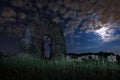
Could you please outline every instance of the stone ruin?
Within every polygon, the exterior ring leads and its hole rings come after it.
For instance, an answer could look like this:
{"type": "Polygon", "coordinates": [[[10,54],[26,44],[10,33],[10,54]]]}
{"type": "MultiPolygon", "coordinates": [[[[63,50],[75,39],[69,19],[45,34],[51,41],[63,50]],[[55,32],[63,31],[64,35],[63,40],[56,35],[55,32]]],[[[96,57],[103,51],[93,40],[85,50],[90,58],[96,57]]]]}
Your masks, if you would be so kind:
{"type": "Polygon", "coordinates": [[[67,59],[70,59],[68,58],[78,61],[90,61],[88,60],[95,61],[100,61],[105,62],[103,61],[112,62],[120,62],[120,56],[113,53],[101,52],[97,53],[83,53],[79,54],[71,53],[66,54],[67,59]]]}
{"type": "Polygon", "coordinates": [[[28,25],[25,30],[21,39],[21,41],[20,52],[25,53],[31,54],[31,55],[43,58],[49,57],[49,58],[57,56],[65,53],[66,51],[65,40],[63,32],[63,28],[59,25],[56,23],[52,21],[47,17],[45,15],[39,14],[35,14],[33,18],[32,17],[32,22],[28,24],[28,25]],[[47,54],[48,56],[45,55],[47,54]]]}

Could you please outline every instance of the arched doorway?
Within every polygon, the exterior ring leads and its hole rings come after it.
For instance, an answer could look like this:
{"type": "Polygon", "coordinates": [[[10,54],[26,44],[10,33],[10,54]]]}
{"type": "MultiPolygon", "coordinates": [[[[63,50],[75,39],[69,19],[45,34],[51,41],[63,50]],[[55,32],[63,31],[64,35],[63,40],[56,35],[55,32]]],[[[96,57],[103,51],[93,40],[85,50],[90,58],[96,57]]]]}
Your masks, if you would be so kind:
{"type": "Polygon", "coordinates": [[[51,52],[51,46],[52,42],[51,37],[47,36],[44,36],[44,55],[46,58],[50,58],[51,52]]]}

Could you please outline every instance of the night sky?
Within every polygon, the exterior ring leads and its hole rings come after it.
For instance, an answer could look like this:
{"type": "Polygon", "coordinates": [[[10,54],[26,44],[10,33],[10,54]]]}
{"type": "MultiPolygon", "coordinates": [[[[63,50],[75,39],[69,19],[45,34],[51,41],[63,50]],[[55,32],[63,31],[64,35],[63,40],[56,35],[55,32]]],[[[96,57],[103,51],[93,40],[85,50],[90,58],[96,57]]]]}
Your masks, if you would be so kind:
{"type": "Polygon", "coordinates": [[[0,51],[5,52],[18,52],[19,47],[20,43],[20,39],[22,35],[27,24],[31,22],[31,17],[36,13],[40,13],[45,15],[51,19],[53,21],[63,26],[66,42],[67,52],[81,53],[84,52],[100,52],[98,51],[112,52],[118,54],[120,54],[120,0],[0,0],[0,51]]]}

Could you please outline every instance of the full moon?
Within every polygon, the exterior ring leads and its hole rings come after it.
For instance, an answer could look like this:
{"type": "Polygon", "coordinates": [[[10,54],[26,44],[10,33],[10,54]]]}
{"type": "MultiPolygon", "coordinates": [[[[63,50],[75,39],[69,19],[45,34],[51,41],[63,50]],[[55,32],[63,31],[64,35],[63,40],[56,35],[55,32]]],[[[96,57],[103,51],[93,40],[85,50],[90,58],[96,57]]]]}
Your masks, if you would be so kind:
{"type": "Polygon", "coordinates": [[[101,38],[103,40],[108,36],[110,35],[108,33],[107,35],[107,30],[110,28],[107,27],[103,27],[97,30],[95,30],[95,34],[96,32],[101,38]]]}
{"type": "Polygon", "coordinates": [[[105,36],[107,33],[108,28],[104,27],[100,28],[101,29],[94,31],[97,33],[101,36],[105,36]]]}

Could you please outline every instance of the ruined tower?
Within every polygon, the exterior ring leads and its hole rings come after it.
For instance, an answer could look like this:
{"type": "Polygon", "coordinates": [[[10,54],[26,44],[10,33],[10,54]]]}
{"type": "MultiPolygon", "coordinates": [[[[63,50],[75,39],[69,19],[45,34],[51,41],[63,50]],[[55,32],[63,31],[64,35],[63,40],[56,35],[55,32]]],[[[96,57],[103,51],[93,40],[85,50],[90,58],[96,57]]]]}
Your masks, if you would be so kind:
{"type": "Polygon", "coordinates": [[[14,37],[15,37],[19,38],[21,43],[20,48],[20,53],[25,53],[44,58],[46,54],[50,54],[49,57],[53,57],[57,55],[61,55],[61,54],[65,53],[65,41],[63,33],[63,30],[61,26],[52,21],[54,19],[52,18],[47,18],[49,17],[44,14],[51,15],[45,11],[44,8],[40,7],[41,3],[43,6],[43,2],[47,4],[48,4],[48,1],[44,0],[40,1],[42,0],[0,0],[0,30],[3,30],[8,33],[14,37]]]}
{"type": "Polygon", "coordinates": [[[63,28],[59,25],[56,23],[52,21],[47,17],[45,15],[39,14],[35,14],[33,18],[32,16],[32,22],[28,24],[28,25],[25,30],[21,39],[21,46],[20,51],[24,53],[33,54],[31,55],[37,56],[43,58],[47,57],[46,56],[45,54],[49,54],[49,56],[50,58],[55,56],[60,55],[66,52],[65,41],[65,39],[63,33],[63,28]]]}

